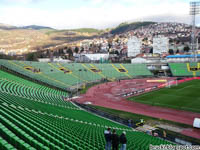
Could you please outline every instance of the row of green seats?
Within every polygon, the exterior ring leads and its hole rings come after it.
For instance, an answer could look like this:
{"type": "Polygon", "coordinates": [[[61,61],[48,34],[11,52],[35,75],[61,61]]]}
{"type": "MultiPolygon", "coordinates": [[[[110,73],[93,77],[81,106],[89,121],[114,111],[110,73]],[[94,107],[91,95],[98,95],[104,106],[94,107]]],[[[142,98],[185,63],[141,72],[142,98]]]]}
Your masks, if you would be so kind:
{"type": "Polygon", "coordinates": [[[47,102],[59,105],[68,106],[68,105],[73,106],[72,104],[64,101],[63,99],[64,97],[68,97],[68,93],[57,90],[52,89],[23,79],[19,77],[17,77],[9,73],[3,72],[5,71],[0,71],[0,90],[7,93],[18,96],[28,98],[33,100],[47,102]]]}
{"type": "Polygon", "coordinates": [[[101,79],[106,78],[110,79],[112,82],[114,79],[123,78],[131,78],[139,76],[152,76],[152,73],[148,70],[146,65],[144,64],[87,64],[69,63],[71,64],[65,63],[44,63],[38,62],[20,61],[16,61],[0,60],[0,64],[10,69],[32,78],[60,88],[64,89],[75,86],[76,85],[80,83],[88,83],[101,80],[101,79]],[[35,72],[32,70],[36,70],[35,72]]]}
{"type": "MultiPolygon", "coordinates": [[[[81,109],[70,102],[63,101],[62,96],[67,96],[66,92],[61,92],[23,79],[0,70],[0,136],[0,148],[7,149],[41,149],[48,150],[46,149],[58,150],[62,149],[73,150],[83,150],[87,149],[96,150],[103,150],[105,146],[104,130],[109,127],[117,129],[117,133],[120,134],[124,131],[126,131],[128,140],[127,147],[128,150],[148,150],[150,144],[156,145],[165,144],[170,144],[170,143],[161,139],[150,136],[143,133],[135,131],[125,126],[100,117],[81,109]]],[[[99,79],[104,76],[105,76],[103,70],[101,73],[97,73],[94,77],[87,80],[99,79]]],[[[107,67],[113,70],[123,66],[119,65],[113,66],[109,64],[107,67]]],[[[94,66],[87,64],[81,66],[86,69],[94,66]]],[[[78,79],[78,73],[73,72],[73,77],[78,79]]],[[[115,77],[120,77],[122,73],[118,73],[112,76],[115,77]]],[[[70,69],[69,64],[68,67],[63,65],[66,69],[70,69]]],[[[131,76],[127,71],[125,76],[131,76]]],[[[82,79],[85,80],[86,76],[82,75],[82,79]]],[[[91,74],[93,72],[83,70],[86,72],[91,74]]],[[[54,64],[55,67],[61,66],[58,64],[54,64]]],[[[15,63],[18,65],[21,63],[17,62],[15,63]]],[[[98,65],[96,68],[100,68],[98,65]]]]}
{"type": "Polygon", "coordinates": [[[0,60],[0,65],[4,66],[5,67],[9,68],[9,69],[24,75],[38,81],[46,83],[50,85],[64,89],[65,89],[71,86],[71,85],[68,84],[60,81],[54,78],[49,77],[49,75],[42,72],[37,73],[27,69],[24,68],[26,67],[30,67],[32,66],[27,66],[24,62],[20,61],[14,61],[4,60],[0,60]]]}
{"type": "MultiPolygon", "coordinates": [[[[10,106],[0,105],[1,109],[0,114],[4,116],[2,117],[9,118],[10,123],[12,120],[12,124],[17,124],[17,127],[15,127],[15,130],[24,130],[29,138],[30,134],[36,141],[42,144],[47,147],[51,147],[51,149],[57,149],[56,146],[62,149],[69,147],[73,149],[104,149],[105,142],[103,132],[105,128],[89,124],[86,124],[57,117],[49,115],[44,115],[40,113],[36,113],[35,111],[30,111],[9,107],[10,106]],[[49,140],[45,141],[42,140],[49,140]]],[[[145,150],[149,149],[150,144],[156,145],[165,144],[170,144],[169,142],[150,136],[140,132],[133,131],[127,130],[128,145],[128,149],[132,149],[132,148],[140,150],[145,150]]],[[[5,123],[5,119],[1,122],[7,125],[5,126],[11,126],[5,123]]],[[[34,147],[35,147],[33,143],[27,143],[34,147]]],[[[118,130],[118,134],[122,134],[120,133],[123,132],[118,130]]],[[[23,136],[17,134],[20,134],[16,131],[15,131],[18,136],[23,136]]]]}
{"type": "Polygon", "coordinates": [[[193,77],[200,76],[200,64],[198,63],[169,63],[169,66],[173,76],[186,76],[193,77]]]}
{"type": "MultiPolygon", "coordinates": [[[[75,107],[61,107],[55,104],[56,105],[53,105],[42,103],[35,101],[31,101],[24,98],[19,97],[7,94],[7,93],[0,92],[1,95],[0,100],[2,103],[5,102],[8,104],[12,105],[12,104],[16,106],[20,106],[24,108],[27,108],[31,110],[40,111],[48,113],[48,114],[57,115],[69,118],[74,120],[78,120],[86,122],[93,122],[97,124],[106,124],[109,126],[115,126],[115,124],[112,124],[114,123],[107,120],[101,119],[98,117],[90,113],[75,107]]],[[[118,126],[120,126],[119,124],[118,126]]]]}

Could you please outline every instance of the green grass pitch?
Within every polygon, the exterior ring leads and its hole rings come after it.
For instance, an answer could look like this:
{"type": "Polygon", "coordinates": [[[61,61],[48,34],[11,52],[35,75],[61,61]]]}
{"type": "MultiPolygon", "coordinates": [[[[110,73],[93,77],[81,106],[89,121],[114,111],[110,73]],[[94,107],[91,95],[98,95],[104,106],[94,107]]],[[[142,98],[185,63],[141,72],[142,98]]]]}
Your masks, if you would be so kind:
{"type": "Polygon", "coordinates": [[[150,92],[139,96],[128,98],[128,100],[130,100],[146,104],[157,106],[166,107],[171,108],[178,109],[195,112],[200,112],[200,80],[194,80],[183,83],[182,83],[177,86],[173,86],[169,88],[164,88],[157,91],[150,92]]]}

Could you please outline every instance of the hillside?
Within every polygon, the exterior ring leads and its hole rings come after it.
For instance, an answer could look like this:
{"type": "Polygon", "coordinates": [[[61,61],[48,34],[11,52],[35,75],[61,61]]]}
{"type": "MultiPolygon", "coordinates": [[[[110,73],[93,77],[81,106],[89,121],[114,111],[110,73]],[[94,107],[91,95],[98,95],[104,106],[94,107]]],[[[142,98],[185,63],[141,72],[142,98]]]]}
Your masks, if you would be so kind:
{"type": "Polygon", "coordinates": [[[53,30],[48,32],[47,34],[58,33],[62,33],[62,32],[66,34],[75,34],[73,33],[82,34],[99,34],[104,32],[104,30],[100,30],[92,28],[80,28],[76,29],[72,29],[60,30],[53,30]]]}
{"type": "Polygon", "coordinates": [[[74,29],[70,30],[73,31],[83,33],[99,33],[102,31],[97,29],[91,28],[81,28],[79,29],[74,29]]]}
{"type": "Polygon", "coordinates": [[[50,27],[43,26],[33,25],[29,25],[31,26],[27,26],[19,27],[19,29],[26,29],[39,30],[47,29],[50,30],[56,30],[50,27]]]}
{"type": "Polygon", "coordinates": [[[128,23],[124,22],[126,23],[122,23],[118,26],[110,31],[112,34],[119,34],[130,31],[130,30],[134,30],[143,26],[145,26],[143,27],[147,26],[151,24],[155,24],[155,22],[138,22],[128,23]]]}
{"type": "Polygon", "coordinates": [[[0,24],[0,34],[1,38],[0,45],[0,50],[2,50],[6,54],[11,51],[13,52],[13,50],[19,54],[29,52],[31,52],[31,50],[41,50],[45,48],[49,48],[56,49],[56,47],[63,47],[67,45],[69,43],[75,42],[81,40],[87,39],[91,39],[98,36],[102,32],[99,30],[90,28],[86,28],[67,30],[57,30],[49,27],[33,25],[20,27],[12,26],[10,25],[0,24]],[[22,51],[24,52],[19,52],[22,51]]]}
{"type": "Polygon", "coordinates": [[[50,30],[56,30],[50,27],[42,26],[35,25],[23,26],[19,27],[5,24],[1,23],[0,24],[0,29],[3,30],[15,30],[19,29],[19,30],[23,29],[36,30],[45,30],[43,29],[50,30]]]}
{"type": "Polygon", "coordinates": [[[16,28],[18,27],[9,25],[1,23],[0,24],[0,29],[3,30],[7,30],[18,29],[16,28]]]}

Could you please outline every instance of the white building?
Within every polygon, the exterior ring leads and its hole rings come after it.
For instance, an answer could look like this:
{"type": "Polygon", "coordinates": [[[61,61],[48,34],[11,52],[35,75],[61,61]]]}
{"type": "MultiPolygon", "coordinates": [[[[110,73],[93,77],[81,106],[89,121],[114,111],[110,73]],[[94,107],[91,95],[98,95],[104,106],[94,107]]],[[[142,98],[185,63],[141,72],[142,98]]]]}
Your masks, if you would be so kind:
{"type": "Polygon", "coordinates": [[[98,54],[75,54],[74,57],[76,62],[97,62],[103,60],[108,60],[109,58],[109,54],[108,53],[106,54],[100,54],[96,53],[98,54]]]}
{"type": "Polygon", "coordinates": [[[6,54],[6,50],[4,49],[0,49],[0,54],[6,54]]]}
{"type": "Polygon", "coordinates": [[[142,43],[142,41],[136,37],[133,37],[129,39],[128,42],[128,57],[134,57],[138,55],[139,54],[140,54],[142,43]]]}
{"type": "Polygon", "coordinates": [[[134,64],[143,64],[147,63],[147,60],[143,58],[138,58],[140,57],[136,58],[135,58],[131,60],[131,63],[134,64]]]}
{"type": "MultiPolygon", "coordinates": [[[[55,56],[53,59],[53,62],[57,63],[55,62],[62,63],[70,63],[73,61],[69,60],[63,59],[60,57],[56,58],[55,56]]],[[[49,58],[39,58],[38,61],[40,62],[44,62],[42,63],[46,62],[45,63],[51,62],[51,59],[49,58]]]]}
{"type": "Polygon", "coordinates": [[[153,39],[153,53],[161,54],[166,53],[168,53],[169,47],[169,38],[165,37],[160,37],[162,36],[154,38],[153,39]]]}

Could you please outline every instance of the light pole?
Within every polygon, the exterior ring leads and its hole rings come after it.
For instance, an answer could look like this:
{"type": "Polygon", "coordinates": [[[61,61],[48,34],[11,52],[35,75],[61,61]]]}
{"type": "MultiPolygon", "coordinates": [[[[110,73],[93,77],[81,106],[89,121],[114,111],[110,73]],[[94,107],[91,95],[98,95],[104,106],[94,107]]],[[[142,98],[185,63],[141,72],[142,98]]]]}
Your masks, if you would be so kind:
{"type": "MultiPolygon", "coordinates": [[[[176,77],[176,87],[178,84],[177,78],[176,77]]],[[[175,74],[176,76],[176,71],[177,71],[175,68],[175,74]]]]}
{"type": "Polygon", "coordinates": [[[196,34],[195,36],[196,28],[196,15],[200,14],[200,0],[199,2],[195,1],[191,2],[190,3],[190,14],[192,17],[192,27],[191,42],[191,47],[194,54],[194,61],[197,62],[197,56],[196,52],[197,53],[195,49],[196,49],[196,34]]]}
{"type": "Polygon", "coordinates": [[[82,69],[77,70],[79,71],[79,79],[77,81],[77,97],[78,95],[78,83],[80,86],[80,79],[81,75],[80,77],[82,69]]]}
{"type": "MultiPolygon", "coordinates": [[[[199,48],[199,43],[198,45],[199,39],[199,34],[197,37],[197,45],[196,43],[197,47],[196,50],[197,48],[197,52],[199,48]]],[[[197,56],[197,58],[198,58],[198,57],[197,56]]]]}
{"type": "Polygon", "coordinates": [[[78,80],[77,82],[77,97],[78,95],[78,80]]]}

